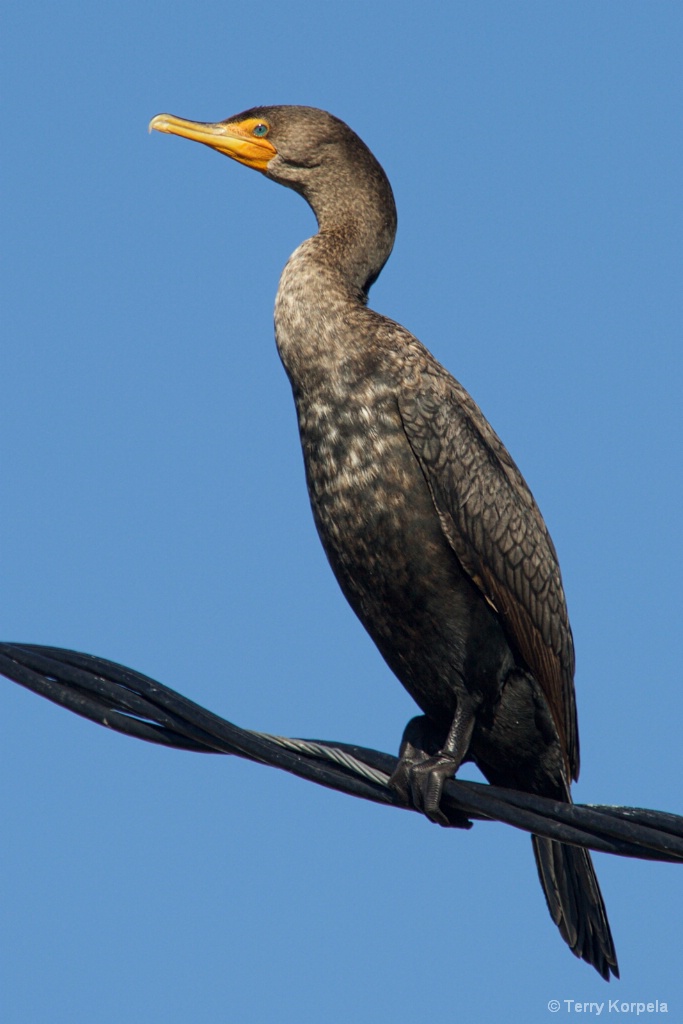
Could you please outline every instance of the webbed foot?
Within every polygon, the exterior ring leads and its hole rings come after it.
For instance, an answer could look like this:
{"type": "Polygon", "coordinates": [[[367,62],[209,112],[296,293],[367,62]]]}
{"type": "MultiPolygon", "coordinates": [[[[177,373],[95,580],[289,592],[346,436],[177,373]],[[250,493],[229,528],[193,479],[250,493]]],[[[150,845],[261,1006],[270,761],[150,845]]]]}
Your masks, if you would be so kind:
{"type": "Polygon", "coordinates": [[[471,824],[465,815],[452,811],[447,815],[440,808],[444,782],[453,777],[460,766],[463,757],[442,748],[453,730],[445,737],[425,716],[412,719],[405,729],[401,745],[399,763],[391,777],[389,783],[403,798],[408,804],[427,816],[430,820],[444,827],[461,827],[468,828],[471,824]]]}

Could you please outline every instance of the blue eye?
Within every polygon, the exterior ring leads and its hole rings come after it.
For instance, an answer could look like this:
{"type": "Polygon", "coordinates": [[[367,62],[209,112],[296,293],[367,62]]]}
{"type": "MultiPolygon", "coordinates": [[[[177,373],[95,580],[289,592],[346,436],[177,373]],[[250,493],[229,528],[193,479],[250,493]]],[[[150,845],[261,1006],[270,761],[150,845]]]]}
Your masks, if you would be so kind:
{"type": "Polygon", "coordinates": [[[257,137],[263,137],[267,135],[269,128],[267,124],[263,123],[258,123],[254,128],[252,134],[257,137]]]}

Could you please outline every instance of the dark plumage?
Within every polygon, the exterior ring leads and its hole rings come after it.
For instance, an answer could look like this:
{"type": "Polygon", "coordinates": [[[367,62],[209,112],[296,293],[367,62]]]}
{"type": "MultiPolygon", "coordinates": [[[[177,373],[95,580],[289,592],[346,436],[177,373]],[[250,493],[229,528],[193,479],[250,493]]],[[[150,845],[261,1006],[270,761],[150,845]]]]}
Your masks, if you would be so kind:
{"type": "MultiPolygon", "coordinates": [[[[368,291],[391,252],[396,228],[395,204],[387,176],[363,142],[339,119],[311,107],[257,107],[213,126],[158,115],[151,127],[201,141],[301,193],[315,211],[320,232],[297,248],[282,273],[275,311],[277,345],[294,392],[312,510],[322,544],[343,592],[387,662],[425,714],[408,725],[393,785],[436,822],[443,782],[465,760],[473,760],[492,783],[570,801],[569,782],[579,774],[579,748],[574,692],[574,650],[556,552],[535,501],[509,454],[468,393],[407,330],[366,307],[368,291]]],[[[550,912],[571,949],[606,977],[619,973],[607,917],[588,852],[534,837],[534,853],[550,912]]]]}

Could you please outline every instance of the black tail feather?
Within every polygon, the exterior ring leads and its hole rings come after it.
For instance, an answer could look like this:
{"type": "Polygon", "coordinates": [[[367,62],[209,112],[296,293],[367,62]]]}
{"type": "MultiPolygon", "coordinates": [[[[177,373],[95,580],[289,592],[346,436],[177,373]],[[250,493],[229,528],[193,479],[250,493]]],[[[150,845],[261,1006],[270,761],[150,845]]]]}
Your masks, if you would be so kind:
{"type": "Polygon", "coordinates": [[[584,849],[566,845],[544,838],[531,836],[539,876],[550,913],[562,936],[574,954],[593,966],[608,981],[611,974],[618,978],[619,972],[615,949],[602,896],[589,852],[584,849]]]}

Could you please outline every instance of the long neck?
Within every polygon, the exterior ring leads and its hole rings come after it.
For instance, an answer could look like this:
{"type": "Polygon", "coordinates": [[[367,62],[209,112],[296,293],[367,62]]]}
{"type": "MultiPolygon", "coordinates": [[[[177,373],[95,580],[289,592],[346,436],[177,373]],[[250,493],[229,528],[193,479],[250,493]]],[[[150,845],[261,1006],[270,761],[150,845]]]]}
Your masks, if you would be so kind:
{"type": "Polygon", "coordinates": [[[318,260],[337,274],[339,282],[345,284],[351,293],[359,294],[363,302],[367,301],[367,293],[381,271],[393,248],[397,222],[395,203],[390,184],[384,172],[370,152],[367,150],[360,155],[365,159],[356,163],[337,163],[332,173],[321,173],[307,183],[301,191],[315,213],[320,229],[313,250],[318,260]]]}
{"type": "Polygon", "coordinates": [[[351,329],[350,323],[363,314],[369,288],[379,274],[391,251],[396,229],[396,217],[393,196],[385,175],[377,165],[379,172],[351,182],[343,173],[317,188],[309,187],[303,191],[318,220],[319,232],[300,246],[291,256],[282,274],[275,309],[276,338],[281,357],[295,389],[334,374],[341,364],[362,350],[362,332],[351,329]]]}
{"type": "Polygon", "coordinates": [[[307,255],[335,279],[339,285],[364,305],[367,301],[369,289],[379,275],[391,252],[395,234],[395,219],[388,219],[382,211],[362,206],[358,211],[353,211],[343,219],[324,213],[318,214],[319,231],[307,247],[307,255]]]}
{"type": "Polygon", "coordinates": [[[340,263],[337,237],[321,232],[299,245],[288,261],[281,276],[275,306],[275,328],[277,347],[295,393],[332,380],[348,345],[348,331],[344,326],[350,317],[365,312],[360,280],[365,276],[361,257],[344,251],[345,260],[340,263]]]}

